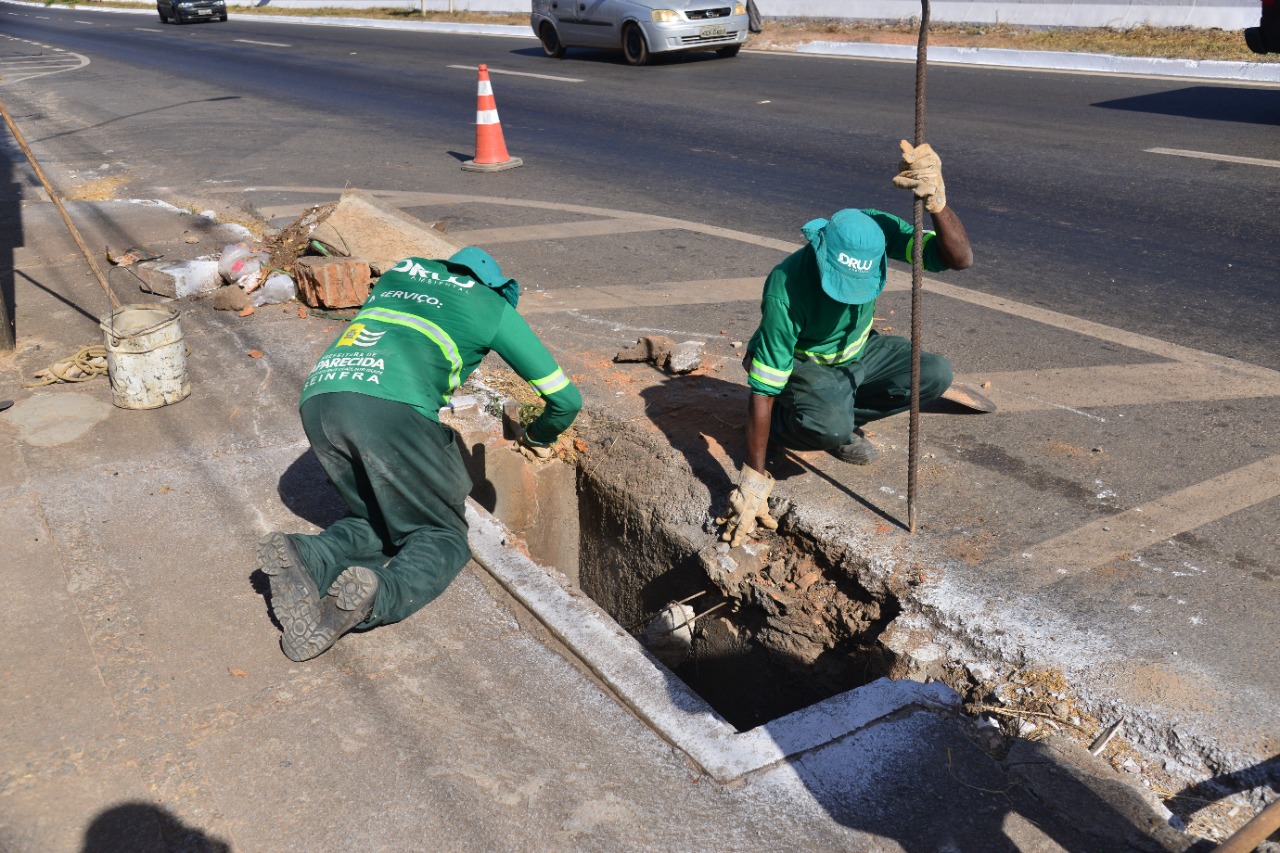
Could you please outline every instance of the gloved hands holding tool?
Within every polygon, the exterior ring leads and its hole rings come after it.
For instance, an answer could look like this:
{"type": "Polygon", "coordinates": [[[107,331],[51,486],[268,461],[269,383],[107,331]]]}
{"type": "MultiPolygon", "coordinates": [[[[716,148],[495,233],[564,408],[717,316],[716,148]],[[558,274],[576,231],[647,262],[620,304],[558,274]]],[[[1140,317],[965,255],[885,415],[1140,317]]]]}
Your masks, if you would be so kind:
{"type": "Polygon", "coordinates": [[[744,464],[738,486],[729,496],[730,510],[723,516],[716,519],[716,523],[726,525],[721,537],[723,541],[728,541],[731,547],[736,547],[755,531],[758,524],[770,530],[777,529],[778,523],[770,513],[767,500],[774,484],[774,479],[770,474],[758,472],[744,464]]]}
{"type": "Polygon", "coordinates": [[[903,139],[900,143],[902,154],[898,175],[893,178],[894,185],[900,188],[912,190],[915,196],[923,199],[927,210],[931,213],[939,213],[946,205],[945,189],[942,176],[940,159],[927,142],[915,147],[903,139]]]}

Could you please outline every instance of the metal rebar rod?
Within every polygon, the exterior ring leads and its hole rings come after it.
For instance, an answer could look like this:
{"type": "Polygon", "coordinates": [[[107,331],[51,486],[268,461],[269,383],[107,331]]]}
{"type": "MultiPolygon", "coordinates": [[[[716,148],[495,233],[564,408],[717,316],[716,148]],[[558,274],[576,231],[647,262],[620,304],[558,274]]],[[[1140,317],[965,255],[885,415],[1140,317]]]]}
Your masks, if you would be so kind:
{"type": "Polygon", "coordinates": [[[0,101],[0,111],[7,126],[22,150],[40,182],[54,204],[69,232],[79,248],[109,300],[113,311],[118,310],[121,304],[111,289],[103,273],[65,209],[59,195],[53,187],[40,166],[21,132],[2,101],[0,101]]]}
{"type": "MultiPolygon", "coordinates": [[[[914,201],[914,233],[912,259],[911,324],[911,381],[907,502],[909,532],[914,533],[917,525],[917,476],[920,424],[920,374],[922,326],[922,280],[923,266],[924,200],[917,197],[914,201]]],[[[925,96],[927,61],[927,48],[930,13],[930,0],[921,0],[922,7],[916,63],[915,145],[923,145],[925,137],[925,96]]]]}

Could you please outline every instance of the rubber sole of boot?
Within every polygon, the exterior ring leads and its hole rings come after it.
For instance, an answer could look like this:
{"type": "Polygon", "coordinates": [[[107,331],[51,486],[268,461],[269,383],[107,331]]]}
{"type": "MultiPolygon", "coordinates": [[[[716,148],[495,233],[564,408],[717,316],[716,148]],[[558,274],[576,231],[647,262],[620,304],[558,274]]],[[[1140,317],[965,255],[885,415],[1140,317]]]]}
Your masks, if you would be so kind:
{"type": "Polygon", "coordinates": [[[271,608],[282,629],[281,646],[286,656],[295,661],[305,660],[300,655],[305,653],[308,639],[318,630],[321,612],[319,591],[293,544],[284,533],[275,532],[266,537],[258,546],[259,568],[268,576],[271,592],[271,608]]]}
{"type": "Polygon", "coordinates": [[[355,627],[367,617],[373,605],[378,585],[377,575],[369,568],[362,566],[353,566],[347,568],[330,586],[328,593],[320,603],[318,623],[313,631],[295,641],[294,650],[299,656],[289,656],[296,661],[308,660],[323,654],[343,635],[355,627]]]}

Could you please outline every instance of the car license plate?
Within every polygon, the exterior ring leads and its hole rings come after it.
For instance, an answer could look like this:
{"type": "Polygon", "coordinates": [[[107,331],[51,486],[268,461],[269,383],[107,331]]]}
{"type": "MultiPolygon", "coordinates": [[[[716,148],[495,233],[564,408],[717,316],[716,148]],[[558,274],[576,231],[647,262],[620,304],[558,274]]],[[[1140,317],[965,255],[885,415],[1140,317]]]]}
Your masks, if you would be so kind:
{"type": "Polygon", "coordinates": [[[197,14],[202,15],[211,15],[213,10],[205,9],[197,10],[197,14]]]}
{"type": "Polygon", "coordinates": [[[727,33],[726,25],[709,25],[701,28],[699,32],[699,37],[704,39],[724,37],[727,33]]]}

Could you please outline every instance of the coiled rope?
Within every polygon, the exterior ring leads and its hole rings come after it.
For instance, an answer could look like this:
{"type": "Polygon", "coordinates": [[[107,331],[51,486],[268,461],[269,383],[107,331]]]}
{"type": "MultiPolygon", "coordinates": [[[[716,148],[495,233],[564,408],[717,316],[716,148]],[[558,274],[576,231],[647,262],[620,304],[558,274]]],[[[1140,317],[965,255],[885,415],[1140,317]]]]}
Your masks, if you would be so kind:
{"type": "Polygon", "coordinates": [[[108,372],[107,353],[105,345],[96,345],[83,348],[69,359],[59,361],[35,373],[35,382],[23,383],[22,388],[35,388],[63,382],[80,382],[87,381],[108,372]]]}

